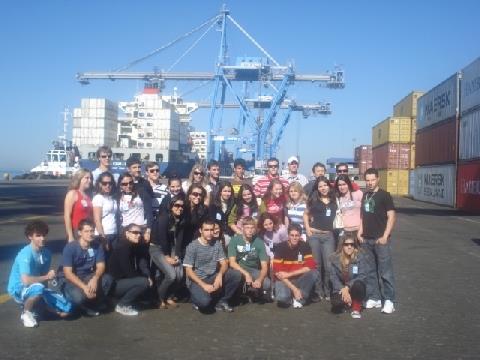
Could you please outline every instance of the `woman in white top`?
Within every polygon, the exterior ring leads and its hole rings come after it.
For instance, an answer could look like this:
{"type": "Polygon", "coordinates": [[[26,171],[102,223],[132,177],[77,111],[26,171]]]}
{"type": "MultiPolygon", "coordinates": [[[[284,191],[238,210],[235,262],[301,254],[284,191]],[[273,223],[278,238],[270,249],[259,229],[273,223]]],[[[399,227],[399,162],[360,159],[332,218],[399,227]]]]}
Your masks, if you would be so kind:
{"type": "Polygon", "coordinates": [[[210,194],[212,190],[210,186],[207,181],[205,174],[205,170],[201,164],[195,164],[192,169],[189,175],[188,179],[182,182],[182,189],[186,194],[191,185],[199,185],[203,187],[206,191],[206,195],[204,201],[205,206],[209,206],[210,200],[210,194]]]}
{"type": "Polygon", "coordinates": [[[134,189],[134,181],[132,175],[125,173],[119,177],[119,197],[118,202],[121,221],[121,227],[124,228],[132,223],[143,227],[146,223],[143,201],[134,189]]]}
{"type": "Polygon", "coordinates": [[[100,240],[106,250],[111,251],[116,246],[118,239],[117,219],[118,209],[118,205],[114,196],[115,183],[113,175],[109,172],[103,172],[97,178],[95,187],[96,193],[92,200],[93,210],[93,214],[95,225],[95,234],[100,240]]]}

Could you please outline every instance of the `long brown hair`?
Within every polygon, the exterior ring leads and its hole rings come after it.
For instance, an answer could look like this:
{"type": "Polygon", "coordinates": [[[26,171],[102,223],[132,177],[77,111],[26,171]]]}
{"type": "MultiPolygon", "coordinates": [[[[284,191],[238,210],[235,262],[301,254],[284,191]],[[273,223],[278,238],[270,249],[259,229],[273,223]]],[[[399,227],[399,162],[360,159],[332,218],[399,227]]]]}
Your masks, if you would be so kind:
{"type": "Polygon", "coordinates": [[[351,262],[355,261],[358,255],[359,249],[358,250],[358,245],[354,235],[351,233],[345,233],[340,236],[337,250],[335,254],[339,257],[340,262],[343,271],[346,271],[351,262]],[[354,244],[354,249],[352,255],[349,257],[346,256],[343,250],[343,244],[348,240],[352,240],[354,244]]]}

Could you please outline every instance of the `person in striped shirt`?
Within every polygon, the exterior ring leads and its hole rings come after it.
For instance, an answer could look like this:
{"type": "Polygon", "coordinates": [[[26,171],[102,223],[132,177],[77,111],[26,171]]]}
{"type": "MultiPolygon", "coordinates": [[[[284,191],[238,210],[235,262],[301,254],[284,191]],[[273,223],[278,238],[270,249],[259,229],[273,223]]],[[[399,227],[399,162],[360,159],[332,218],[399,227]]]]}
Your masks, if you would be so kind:
{"type": "Polygon", "coordinates": [[[267,160],[267,174],[258,178],[254,184],[254,188],[255,196],[259,199],[263,198],[272,179],[279,179],[286,191],[289,185],[288,180],[279,176],[279,160],[276,158],[271,158],[267,160]]]}
{"type": "Polygon", "coordinates": [[[295,223],[300,225],[302,229],[302,240],[306,241],[306,235],[304,227],[304,222],[303,215],[307,206],[306,203],[307,198],[303,189],[302,185],[298,182],[292,182],[289,187],[288,191],[287,210],[287,214],[289,223],[295,223]]]}
{"type": "Polygon", "coordinates": [[[280,243],[275,250],[273,265],[273,270],[276,279],[275,286],[275,297],[279,307],[288,308],[291,304],[295,308],[301,308],[306,304],[311,294],[318,276],[316,269],[316,264],[313,258],[312,253],[308,243],[301,241],[301,227],[297,224],[290,224],[288,228],[288,238],[287,242],[280,243]]]}

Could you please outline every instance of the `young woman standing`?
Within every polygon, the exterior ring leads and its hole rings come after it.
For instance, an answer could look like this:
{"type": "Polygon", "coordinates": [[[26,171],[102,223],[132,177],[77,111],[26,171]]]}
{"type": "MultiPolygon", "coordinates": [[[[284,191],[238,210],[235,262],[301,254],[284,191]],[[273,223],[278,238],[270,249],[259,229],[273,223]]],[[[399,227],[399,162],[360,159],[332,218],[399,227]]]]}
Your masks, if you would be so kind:
{"type": "Polygon", "coordinates": [[[70,183],[69,190],[66,195],[64,203],[64,221],[68,242],[74,241],[78,227],[80,221],[84,219],[93,219],[93,206],[90,197],[87,193],[91,186],[92,182],[92,176],[90,171],[86,169],[81,169],[75,173],[70,183]]]}
{"type": "MultiPolygon", "coordinates": [[[[121,219],[120,220],[121,227],[124,228],[132,223],[145,228],[146,220],[145,218],[144,205],[142,200],[138,193],[134,189],[134,179],[130,174],[124,173],[119,178],[119,191],[118,195],[119,209],[121,219]]],[[[150,240],[150,229],[146,229],[145,232],[148,232],[148,239],[146,235],[145,237],[146,242],[150,240]]]]}
{"type": "Polygon", "coordinates": [[[289,186],[288,192],[287,209],[287,214],[289,223],[296,223],[300,225],[302,229],[302,239],[306,242],[306,233],[305,233],[303,217],[307,205],[306,202],[307,198],[305,194],[304,190],[302,186],[299,182],[292,182],[289,186]]]}
{"type": "Polygon", "coordinates": [[[361,190],[354,191],[350,180],[347,174],[339,174],[335,182],[335,188],[338,201],[339,209],[341,213],[344,226],[343,231],[354,233],[355,237],[360,226],[361,220],[360,214],[361,212],[361,203],[363,195],[361,190]]]}
{"type": "Polygon", "coordinates": [[[96,193],[92,200],[93,210],[93,216],[95,224],[95,235],[98,236],[106,251],[112,250],[117,245],[117,225],[118,205],[114,196],[115,182],[112,174],[108,172],[103,172],[98,176],[95,187],[96,193]]]}

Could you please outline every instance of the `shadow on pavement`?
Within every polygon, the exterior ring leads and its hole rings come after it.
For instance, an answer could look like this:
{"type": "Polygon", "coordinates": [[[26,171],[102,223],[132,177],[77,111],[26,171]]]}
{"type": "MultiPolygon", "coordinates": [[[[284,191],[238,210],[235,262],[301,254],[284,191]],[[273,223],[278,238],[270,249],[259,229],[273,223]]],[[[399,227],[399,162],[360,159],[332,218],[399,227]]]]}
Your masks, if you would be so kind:
{"type": "Polygon", "coordinates": [[[470,240],[476,244],[476,245],[480,246],[480,238],[473,238],[470,240]]]}
{"type": "MultiPolygon", "coordinates": [[[[10,260],[14,259],[17,254],[24,246],[28,244],[26,240],[24,243],[11,244],[7,245],[0,245],[0,261],[10,260]]],[[[60,253],[64,250],[63,249],[67,242],[66,239],[56,239],[54,240],[48,240],[46,246],[53,254],[60,253]]]]}
{"type": "Polygon", "coordinates": [[[463,211],[450,208],[438,208],[434,209],[430,208],[423,208],[401,207],[397,207],[396,209],[398,213],[409,215],[418,215],[441,216],[470,216],[475,214],[463,211]]]}

